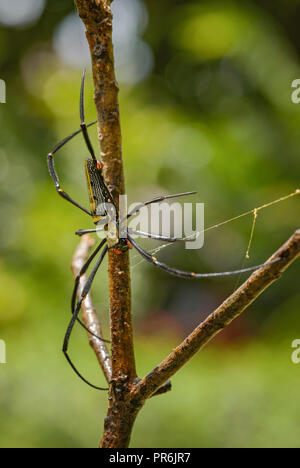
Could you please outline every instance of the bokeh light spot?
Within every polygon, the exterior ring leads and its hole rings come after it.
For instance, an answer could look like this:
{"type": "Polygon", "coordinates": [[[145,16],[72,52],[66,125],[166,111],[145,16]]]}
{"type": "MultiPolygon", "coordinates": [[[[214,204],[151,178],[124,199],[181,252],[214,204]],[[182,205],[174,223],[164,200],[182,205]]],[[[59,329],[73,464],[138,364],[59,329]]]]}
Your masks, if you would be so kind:
{"type": "Polygon", "coordinates": [[[54,49],[59,58],[66,64],[71,67],[81,68],[90,63],[90,56],[88,44],[85,35],[85,28],[79,17],[74,13],[73,13],[64,18],[57,28],[54,35],[53,44],[54,49]]]}
{"type": "Polygon", "coordinates": [[[201,8],[197,10],[194,10],[192,14],[186,15],[181,25],[175,29],[174,38],[177,42],[179,38],[179,43],[182,48],[191,52],[199,58],[206,59],[216,59],[224,56],[235,44],[238,40],[242,32],[244,23],[243,18],[233,9],[216,9],[218,8],[206,9],[201,8]]]}
{"type": "Polygon", "coordinates": [[[42,13],[46,4],[46,0],[16,0],[12,1],[6,0],[0,0],[0,22],[5,25],[10,26],[21,26],[33,23],[38,20],[42,13]]]}
{"type": "MultiPolygon", "coordinates": [[[[115,55],[116,71],[117,78],[120,82],[132,85],[144,79],[151,71],[153,64],[153,55],[149,45],[144,42],[140,36],[147,25],[148,19],[147,9],[142,1],[136,0],[117,0],[112,4],[113,18],[113,39],[115,55]]],[[[63,20],[56,29],[53,40],[53,46],[57,55],[66,65],[76,68],[81,68],[90,64],[90,55],[88,46],[85,35],[85,28],[79,17],[74,12],[63,19],[63,20]]]]}

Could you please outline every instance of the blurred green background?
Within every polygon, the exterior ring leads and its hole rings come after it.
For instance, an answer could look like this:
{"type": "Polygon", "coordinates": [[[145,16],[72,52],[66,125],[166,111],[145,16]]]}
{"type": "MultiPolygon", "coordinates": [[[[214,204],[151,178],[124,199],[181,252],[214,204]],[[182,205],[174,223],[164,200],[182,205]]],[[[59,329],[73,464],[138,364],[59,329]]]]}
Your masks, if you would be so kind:
{"type": "MultiPolygon", "coordinates": [[[[291,101],[292,81],[300,77],[299,0],[261,1],[114,0],[114,38],[120,94],[125,172],[129,202],[142,201],[163,193],[198,190],[194,201],[205,202],[205,226],[210,226],[293,192],[299,185],[300,108],[291,101]]],[[[59,140],[79,127],[78,104],[81,69],[88,66],[87,97],[88,120],[95,119],[89,58],[83,30],[71,0],[0,0],[0,76],[7,84],[7,104],[0,104],[1,139],[0,144],[0,249],[0,338],[7,344],[7,365],[0,365],[0,447],[95,447],[100,439],[106,408],[106,394],[94,391],[79,381],[69,368],[61,352],[62,341],[69,318],[69,304],[72,287],[71,258],[78,241],[74,233],[77,229],[93,227],[90,219],[57,196],[47,170],[46,155],[59,140]]],[[[300,410],[299,401],[300,367],[291,362],[292,340],[300,338],[299,289],[299,261],[232,325],[173,378],[173,392],[149,401],[137,420],[131,447],[300,447],[300,410]]],[[[133,307],[137,365],[140,377],[146,373],[243,281],[244,277],[193,282],[173,278],[145,263],[132,252],[133,307]]],[[[158,255],[168,264],[196,271],[223,271],[261,263],[299,227],[299,199],[295,197],[259,213],[249,261],[245,258],[252,222],[251,215],[207,233],[204,248],[198,251],[186,251],[182,245],[167,248],[158,255]]],[[[84,204],[88,203],[83,166],[86,150],[81,138],[77,137],[57,155],[56,163],[65,189],[84,204]]],[[[90,380],[103,386],[104,381],[83,331],[76,329],[71,345],[72,358],[90,380]]],[[[94,302],[108,334],[108,298],[105,264],[93,285],[94,302]]],[[[147,239],[143,244],[150,251],[158,244],[147,239]]],[[[96,129],[90,132],[97,149],[96,129]]]]}

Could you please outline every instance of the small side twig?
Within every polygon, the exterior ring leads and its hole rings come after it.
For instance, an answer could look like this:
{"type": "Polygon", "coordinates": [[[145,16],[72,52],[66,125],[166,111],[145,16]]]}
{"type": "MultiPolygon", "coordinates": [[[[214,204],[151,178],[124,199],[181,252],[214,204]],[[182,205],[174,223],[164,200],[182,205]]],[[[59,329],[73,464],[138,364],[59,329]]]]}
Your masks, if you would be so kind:
{"type": "MultiPolygon", "coordinates": [[[[111,359],[106,344],[102,341],[98,340],[95,336],[89,333],[89,341],[91,346],[94,351],[108,383],[110,382],[112,375],[112,370],[111,359]]],[[[82,237],[82,239],[76,250],[72,260],[72,269],[75,278],[79,274],[81,269],[86,261],[92,248],[95,243],[96,242],[87,235],[82,237]]],[[[82,316],[84,324],[96,335],[102,337],[102,333],[101,326],[92,302],[91,293],[89,293],[82,305],[82,316]]],[[[81,278],[78,290],[78,297],[79,299],[87,279],[85,274],[81,278]]]]}
{"type": "Polygon", "coordinates": [[[172,384],[170,380],[169,380],[163,384],[156,392],[151,395],[151,397],[158,396],[166,393],[172,390],[172,384]]]}

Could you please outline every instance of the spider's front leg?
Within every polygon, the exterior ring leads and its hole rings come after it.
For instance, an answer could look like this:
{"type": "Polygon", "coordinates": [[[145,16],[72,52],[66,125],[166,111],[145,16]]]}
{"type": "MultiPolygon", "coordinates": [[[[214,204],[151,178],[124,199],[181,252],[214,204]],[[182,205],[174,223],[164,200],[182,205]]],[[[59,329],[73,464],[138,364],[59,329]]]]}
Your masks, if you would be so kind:
{"type": "MultiPolygon", "coordinates": [[[[55,167],[54,159],[55,155],[60,149],[77,135],[81,133],[83,129],[80,129],[67,137],[57,144],[53,150],[48,154],[47,158],[47,162],[50,175],[54,183],[56,189],[59,195],[78,208],[87,214],[91,216],[91,212],[82,206],[69,196],[61,187],[60,181],[55,167]]],[[[94,125],[98,121],[93,121],[95,122],[90,123],[87,127],[94,125]]]]}
{"type": "Polygon", "coordinates": [[[129,240],[131,244],[145,260],[151,263],[155,266],[161,269],[174,276],[181,277],[179,278],[196,279],[222,277],[242,274],[243,273],[255,271],[264,266],[267,266],[280,260],[281,259],[277,259],[266,263],[243,269],[231,271],[224,272],[210,273],[198,273],[177,269],[170,266],[160,261],[149,253],[147,252],[138,245],[130,235],[128,235],[129,240]]]}

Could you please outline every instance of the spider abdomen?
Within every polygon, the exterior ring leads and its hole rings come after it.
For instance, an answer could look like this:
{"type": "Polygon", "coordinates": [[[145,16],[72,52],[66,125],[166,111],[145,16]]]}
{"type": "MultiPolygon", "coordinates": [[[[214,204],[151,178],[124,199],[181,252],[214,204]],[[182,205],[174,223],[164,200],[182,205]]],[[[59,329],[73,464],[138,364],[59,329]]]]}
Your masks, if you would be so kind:
{"type": "Polygon", "coordinates": [[[98,223],[99,221],[107,216],[107,204],[112,203],[112,198],[110,193],[105,183],[102,172],[102,166],[92,159],[87,159],[85,162],[85,168],[88,188],[90,204],[91,212],[93,219],[94,223],[98,223]]]}

